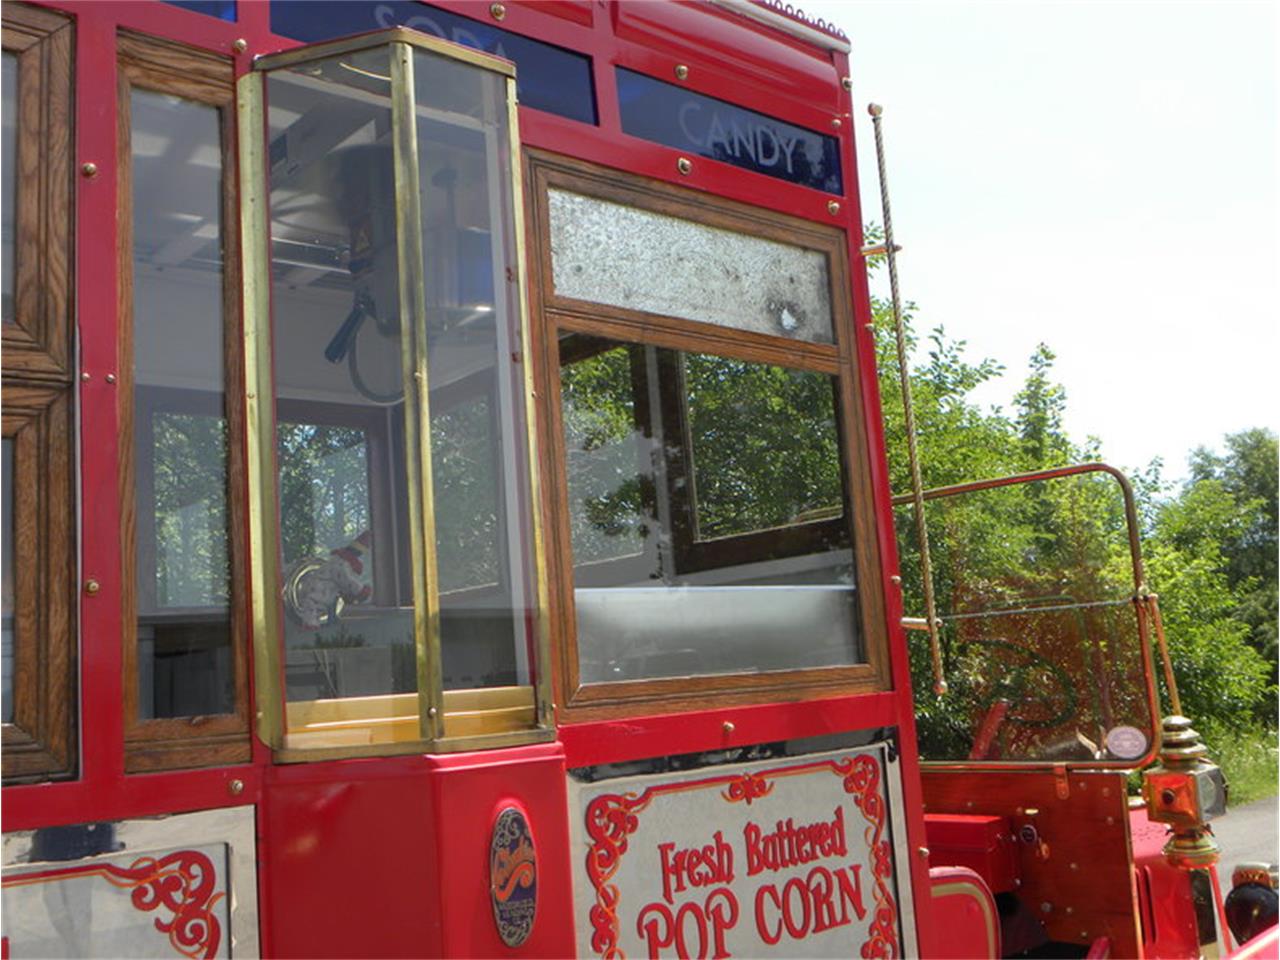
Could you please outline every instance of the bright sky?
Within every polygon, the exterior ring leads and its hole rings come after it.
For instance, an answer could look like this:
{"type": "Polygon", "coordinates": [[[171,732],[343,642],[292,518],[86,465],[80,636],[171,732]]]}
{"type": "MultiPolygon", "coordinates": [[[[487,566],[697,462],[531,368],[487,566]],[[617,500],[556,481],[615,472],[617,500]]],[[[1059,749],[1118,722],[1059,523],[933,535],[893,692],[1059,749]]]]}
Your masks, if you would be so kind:
{"type": "Polygon", "coordinates": [[[943,323],[951,336],[968,340],[970,357],[993,356],[1009,369],[1003,381],[977,394],[980,401],[1009,406],[1036,343],[1046,341],[1057,355],[1056,374],[1068,392],[1068,428],[1074,437],[1099,436],[1107,460],[1126,469],[1163,457],[1167,479],[1183,477],[1187,452],[1197,445],[1220,446],[1224,434],[1253,426],[1280,427],[1280,229],[1278,126],[1277,6],[1267,2],[1161,3],[1151,2],[935,3],[799,0],[806,13],[836,23],[849,34],[864,219],[881,220],[868,101],[885,105],[884,128],[902,294],[917,303],[923,330],[943,323]]]}

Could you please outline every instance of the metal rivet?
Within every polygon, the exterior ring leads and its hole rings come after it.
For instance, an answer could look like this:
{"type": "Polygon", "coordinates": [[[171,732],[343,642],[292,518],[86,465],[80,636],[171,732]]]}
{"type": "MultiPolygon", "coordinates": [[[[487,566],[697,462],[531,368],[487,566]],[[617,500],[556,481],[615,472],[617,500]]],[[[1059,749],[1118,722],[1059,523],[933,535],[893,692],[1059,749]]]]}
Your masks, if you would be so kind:
{"type": "Polygon", "coordinates": [[[116,381],[116,376],[112,373],[107,373],[104,379],[108,383],[113,385],[116,381]]]}
{"type": "Polygon", "coordinates": [[[434,705],[428,709],[428,716],[433,718],[437,716],[437,709],[434,705]]]}
{"type": "Polygon", "coordinates": [[[917,849],[917,854],[921,859],[926,859],[930,856],[930,852],[928,847],[922,846],[917,849]]]}
{"type": "Polygon", "coordinates": [[[1052,904],[1048,901],[1040,903],[1040,911],[1046,914],[1052,912],[1053,908],[1052,904]]]}
{"type": "Polygon", "coordinates": [[[100,583],[95,579],[90,578],[85,581],[84,588],[85,592],[90,595],[93,595],[99,592],[100,588],[100,583]]]}
{"type": "MultiPolygon", "coordinates": [[[[902,582],[901,576],[897,575],[893,575],[890,579],[891,583],[897,586],[900,586],[902,582]]],[[[874,328],[874,324],[868,324],[868,328],[874,328]]]]}
{"type": "Polygon", "coordinates": [[[831,122],[831,127],[834,129],[840,129],[842,126],[842,122],[840,118],[833,118],[831,122]]]}
{"type": "Polygon", "coordinates": [[[682,175],[690,175],[692,168],[692,163],[688,158],[680,157],[677,161],[676,165],[678,172],[682,175]]]}
{"type": "Polygon", "coordinates": [[[688,79],[689,71],[688,65],[680,64],[674,68],[674,73],[677,79],[682,80],[688,79]]]}
{"type": "Polygon", "coordinates": [[[841,82],[844,89],[848,91],[852,89],[853,83],[851,77],[844,77],[841,82]]]}
{"type": "Polygon", "coordinates": [[[732,734],[735,730],[735,724],[731,721],[725,720],[722,725],[724,733],[728,735],[732,734]]]}
{"type": "Polygon", "coordinates": [[[81,167],[82,173],[85,177],[90,178],[95,177],[98,172],[98,168],[95,162],[84,162],[81,167]]]}
{"type": "Polygon", "coordinates": [[[237,53],[242,53],[246,51],[248,46],[247,41],[243,38],[237,38],[232,44],[232,49],[237,53]]]}
{"type": "Polygon", "coordinates": [[[239,779],[233,779],[228,782],[228,791],[232,796],[237,796],[243,793],[244,787],[243,781],[239,779]]]}
{"type": "Polygon", "coordinates": [[[1077,863],[1073,862],[1069,864],[1069,869],[1073,871],[1078,871],[1079,868],[1077,863]]]}
{"type": "Polygon", "coordinates": [[[87,372],[81,372],[80,378],[82,381],[87,382],[91,379],[91,374],[87,372]]]}
{"type": "Polygon", "coordinates": [[[1068,906],[1067,908],[1066,906],[1065,911],[1064,911],[1066,915],[1072,915],[1074,911],[1072,907],[1068,906]]]}
{"type": "Polygon", "coordinates": [[[500,20],[504,19],[506,12],[505,6],[501,3],[492,3],[489,9],[491,16],[496,20],[500,20]]]}
{"type": "Polygon", "coordinates": [[[840,204],[836,201],[833,200],[828,202],[827,207],[828,213],[834,216],[838,214],[840,210],[840,204]]]}
{"type": "Polygon", "coordinates": [[[1114,826],[1115,822],[1115,818],[1112,816],[1107,816],[1105,822],[1107,826],[1114,826]]]}

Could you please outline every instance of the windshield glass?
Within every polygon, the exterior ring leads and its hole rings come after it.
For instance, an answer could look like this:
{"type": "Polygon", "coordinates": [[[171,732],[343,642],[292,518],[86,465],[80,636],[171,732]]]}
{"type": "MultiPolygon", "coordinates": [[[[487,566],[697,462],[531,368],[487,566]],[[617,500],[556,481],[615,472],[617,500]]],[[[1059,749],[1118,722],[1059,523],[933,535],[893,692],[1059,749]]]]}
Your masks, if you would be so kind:
{"type": "MultiPolygon", "coordinates": [[[[1137,766],[1156,740],[1150,662],[1144,651],[1143,609],[1135,598],[1141,575],[1124,487],[1106,467],[1089,466],[1076,473],[985,488],[973,485],[930,493],[925,505],[947,694],[934,696],[927,633],[914,631],[909,636],[921,755],[925,760],[962,761],[1068,762],[1086,766],[1137,766]]],[[[910,502],[897,506],[906,616],[924,617],[914,519],[910,502]]]]}

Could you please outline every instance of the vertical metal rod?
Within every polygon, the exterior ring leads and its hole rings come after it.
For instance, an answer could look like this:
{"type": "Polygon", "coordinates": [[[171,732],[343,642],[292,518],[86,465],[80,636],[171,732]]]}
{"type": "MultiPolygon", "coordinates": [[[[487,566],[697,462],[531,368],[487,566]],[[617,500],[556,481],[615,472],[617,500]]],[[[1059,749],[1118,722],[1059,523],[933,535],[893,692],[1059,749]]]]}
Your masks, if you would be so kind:
{"type": "Polygon", "coordinates": [[[420,729],[423,740],[438,740],[445,734],[441,665],[441,638],[430,423],[425,272],[416,120],[413,47],[406,43],[392,43],[390,49],[392,85],[392,110],[402,363],[405,390],[406,458],[411,556],[413,570],[415,638],[420,729]]]}
{"type": "Polygon", "coordinates": [[[868,108],[873,122],[881,198],[885,247],[890,283],[899,369],[916,525],[919,546],[926,620],[929,634],[935,693],[942,696],[947,690],[941,656],[939,630],[933,586],[927,527],[924,509],[923,488],[917,448],[915,423],[911,393],[906,340],[896,265],[896,249],[894,244],[881,123],[883,107],[872,103],[868,108]]]}
{"type": "Polygon", "coordinates": [[[536,609],[533,620],[535,631],[534,681],[536,698],[536,725],[550,730],[555,725],[551,671],[551,647],[549,613],[549,588],[543,529],[537,442],[537,398],[534,375],[533,340],[527,290],[527,252],[522,160],[516,79],[509,77],[506,81],[507,120],[512,208],[512,226],[516,274],[515,287],[525,392],[524,401],[529,504],[533,544],[536,609]]]}
{"type": "Polygon", "coordinates": [[[1172,667],[1170,656],[1165,636],[1157,595],[1153,593],[1146,596],[1148,606],[1151,611],[1158,645],[1162,661],[1162,665],[1170,700],[1171,714],[1179,716],[1183,715],[1181,706],[1179,693],[1172,667]]]}
{"type": "Polygon", "coordinates": [[[241,207],[240,227],[244,295],[243,319],[249,532],[251,625],[253,641],[257,736],[275,751],[285,746],[286,725],[280,616],[279,529],[275,484],[277,473],[274,426],[270,299],[270,233],[268,177],[265,150],[265,82],[263,73],[252,71],[237,81],[238,141],[241,207]]]}

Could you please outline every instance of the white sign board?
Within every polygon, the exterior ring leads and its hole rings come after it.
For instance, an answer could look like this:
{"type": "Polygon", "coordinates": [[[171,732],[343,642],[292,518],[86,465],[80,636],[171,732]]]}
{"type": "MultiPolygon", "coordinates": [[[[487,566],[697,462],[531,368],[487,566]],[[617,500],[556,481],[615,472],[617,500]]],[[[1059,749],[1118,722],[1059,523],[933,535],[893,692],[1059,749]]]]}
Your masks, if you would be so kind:
{"type": "Polygon", "coordinates": [[[637,957],[901,957],[901,929],[885,783],[884,746],[876,746],[754,763],[707,767],[694,771],[573,784],[575,891],[579,953],[604,958],[637,957]]]}

